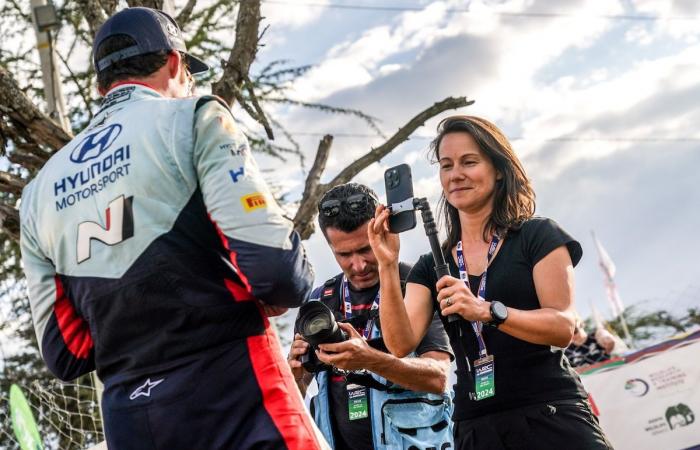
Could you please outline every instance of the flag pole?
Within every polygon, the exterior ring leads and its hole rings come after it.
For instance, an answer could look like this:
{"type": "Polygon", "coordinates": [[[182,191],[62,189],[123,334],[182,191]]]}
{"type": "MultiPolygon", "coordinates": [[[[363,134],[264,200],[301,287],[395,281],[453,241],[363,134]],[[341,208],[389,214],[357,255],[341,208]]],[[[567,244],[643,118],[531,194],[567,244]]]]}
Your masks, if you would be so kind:
{"type": "Polygon", "coordinates": [[[599,266],[604,276],[607,294],[613,313],[614,318],[619,317],[620,322],[627,345],[632,349],[633,343],[624,315],[624,307],[618,293],[614,280],[614,276],[616,271],[616,267],[602,245],[598,240],[593,230],[590,230],[595,243],[599,258],[599,266]]]}

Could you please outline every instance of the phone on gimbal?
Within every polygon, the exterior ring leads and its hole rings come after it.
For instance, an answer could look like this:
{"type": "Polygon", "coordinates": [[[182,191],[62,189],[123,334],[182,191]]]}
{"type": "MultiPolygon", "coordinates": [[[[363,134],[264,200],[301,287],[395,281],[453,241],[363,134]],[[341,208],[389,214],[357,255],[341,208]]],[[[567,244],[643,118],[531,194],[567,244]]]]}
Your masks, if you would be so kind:
{"type": "MultiPolygon", "coordinates": [[[[387,206],[394,205],[413,198],[413,191],[411,170],[409,164],[400,164],[386,170],[384,175],[385,187],[387,199],[387,206]]],[[[398,233],[412,229],[416,226],[416,217],[415,210],[413,209],[389,215],[389,230],[393,233],[398,233]]]]}

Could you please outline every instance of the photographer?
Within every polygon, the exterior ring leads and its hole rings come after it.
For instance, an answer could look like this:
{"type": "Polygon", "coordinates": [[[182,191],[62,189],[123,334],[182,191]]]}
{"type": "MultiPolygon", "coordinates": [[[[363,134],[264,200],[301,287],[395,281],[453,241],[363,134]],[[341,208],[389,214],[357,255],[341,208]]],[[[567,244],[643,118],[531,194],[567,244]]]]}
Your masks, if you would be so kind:
{"type": "MultiPolygon", "coordinates": [[[[339,318],[353,323],[357,329],[348,323],[338,324],[348,337],[344,342],[320,344],[315,351],[297,332],[289,356],[289,363],[302,396],[315,375],[320,392],[312,401],[312,415],[328,441],[334,449],[407,448],[413,445],[419,448],[451,446],[451,402],[446,385],[451,355],[446,336],[436,316],[416,350],[418,357],[398,358],[369,346],[366,340],[380,337],[381,330],[378,318],[380,303],[377,263],[368,241],[367,228],[378,202],[374,193],[368,187],[355,183],[350,183],[333,188],[319,201],[319,224],[342,272],[314,290],[309,299],[323,302],[339,318]],[[300,359],[303,355],[314,357],[333,368],[313,374],[305,370],[300,359]],[[366,385],[344,372],[362,370],[371,372],[375,381],[366,385]]],[[[400,277],[406,278],[410,266],[399,264],[400,277]]]]}
{"type": "Polygon", "coordinates": [[[388,229],[389,210],[380,206],[369,228],[369,239],[379,265],[382,302],[380,314],[387,346],[395,355],[402,356],[412,351],[425,333],[436,310],[440,312],[450,337],[458,368],[455,389],[455,444],[458,449],[604,449],[611,448],[590,409],[583,386],[558,347],[566,347],[571,340],[574,327],[573,268],[582,256],[581,246],[552,220],[533,216],[535,208],[534,193],[521,164],[503,133],[489,121],[474,116],[454,116],[441,121],[431,149],[437,162],[443,192],[442,203],[447,234],[443,249],[451,274],[437,279],[434,257],[430,254],[421,257],[409,275],[404,299],[401,292],[398,267],[399,237],[388,229]]]}

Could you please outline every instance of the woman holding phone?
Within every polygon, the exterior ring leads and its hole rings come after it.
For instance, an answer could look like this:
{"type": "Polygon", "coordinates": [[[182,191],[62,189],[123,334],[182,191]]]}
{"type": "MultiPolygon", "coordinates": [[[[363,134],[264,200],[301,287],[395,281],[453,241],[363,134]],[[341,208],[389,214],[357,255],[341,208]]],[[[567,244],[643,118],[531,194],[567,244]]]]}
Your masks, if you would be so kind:
{"type": "Polygon", "coordinates": [[[484,119],[472,116],[453,116],[442,121],[430,150],[438,164],[442,189],[441,205],[448,237],[442,247],[452,275],[436,279],[432,254],[422,255],[407,278],[405,300],[401,294],[398,270],[399,237],[388,229],[389,210],[380,205],[367,233],[379,264],[381,298],[380,319],[386,345],[393,354],[401,357],[411,352],[425,334],[434,311],[440,311],[457,359],[457,383],[455,387],[455,444],[457,449],[611,449],[587,402],[587,395],[576,373],[572,370],[561,349],[568,346],[574,330],[574,267],[582,256],[582,246],[552,220],[534,216],[535,196],[524,170],[507,139],[495,125],[484,119]]]}

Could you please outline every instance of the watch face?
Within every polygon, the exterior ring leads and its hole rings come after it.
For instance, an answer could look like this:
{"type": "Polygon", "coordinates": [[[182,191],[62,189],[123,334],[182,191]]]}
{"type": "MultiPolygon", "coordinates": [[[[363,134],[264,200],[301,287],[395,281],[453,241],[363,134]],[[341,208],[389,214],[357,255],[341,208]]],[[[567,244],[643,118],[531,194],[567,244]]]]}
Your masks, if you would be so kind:
{"type": "Polygon", "coordinates": [[[492,310],[495,317],[499,320],[505,320],[507,316],[507,309],[505,305],[499,302],[493,302],[492,305],[492,310]]]}

